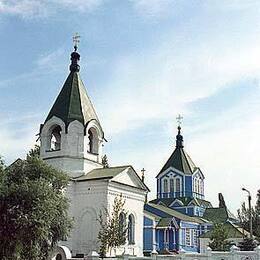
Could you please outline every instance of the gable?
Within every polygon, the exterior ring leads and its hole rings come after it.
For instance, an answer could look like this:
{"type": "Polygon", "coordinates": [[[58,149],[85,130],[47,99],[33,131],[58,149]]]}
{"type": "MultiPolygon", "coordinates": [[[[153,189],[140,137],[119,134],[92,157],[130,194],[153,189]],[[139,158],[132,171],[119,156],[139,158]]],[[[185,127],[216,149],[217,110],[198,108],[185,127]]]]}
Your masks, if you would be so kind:
{"type": "Polygon", "coordinates": [[[120,173],[114,177],[113,177],[111,181],[123,184],[137,188],[145,190],[149,190],[148,189],[137,174],[131,166],[128,167],[120,173]]]}
{"type": "Polygon", "coordinates": [[[184,206],[183,202],[177,199],[175,200],[171,203],[169,207],[179,207],[184,206]]]}
{"type": "Polygon", "coordinates": [[[195,177],[202,179],[206,179],[205,178],[203,174],[199,168],[197,168],[193,175],[193,179],[195,177]]]}

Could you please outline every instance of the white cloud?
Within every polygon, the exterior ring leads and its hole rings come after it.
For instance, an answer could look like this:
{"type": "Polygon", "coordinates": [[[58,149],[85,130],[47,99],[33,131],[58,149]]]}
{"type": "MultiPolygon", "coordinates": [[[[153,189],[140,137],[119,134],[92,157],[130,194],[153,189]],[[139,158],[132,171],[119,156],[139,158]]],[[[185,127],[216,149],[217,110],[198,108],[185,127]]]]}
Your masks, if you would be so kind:
{"type": "Polygon", "coordinates": [[[7,14],[11,14],[20,16],[24,18],[28,18],[36,16],[46,16],[47,12],[46,11],[45,5],[43,1],[35,0],[0,0],[0,13],[7,14]]]}
{"type": "Polygon", "coordinates": [[[147,18],[161,18],[166,16],[170,14],[174,9],[176,5],[176,1],[172,0],[130,0],[133,4],[136,11],[141,15],[147,18]]]}
{"type": "Polygon", "coordinates": [[[1,156],[5,159],[7,164],[11,163],[18,158],[23,158],[29,150],[33,147],[36,142],[37,137],[36,135],[39,130],[39,115],[35,114],[30,114],[15,116],[11,116],[8,118],[1,115],[0,116],[2,119],[0,125],[1,130],[0,132],[1,156]]]}
{"type": "Polygon", "coordinates": [[[103,3],[103,0],[0,0],[0,13],[7,15],[9,14],[14,15],[20,16],[20,17],[28,19],[37,17],[38,18],[42,18],[56,13],[60,9],[66,9],[72,11],[88,12],[93,10],[103,3]]]}
{"type": "Polygon", "coordinates": [[[248,42],[243,42],[238,46],[229,46],[224,42],[206,42],[203,46],[197,45],[192,42],[184,44],[182,43],[175,43],[171,36],[155,49],[150,49],[146,52],[140,55],[133,54],[119,58],[113,65],[114,71],[110,81],[102,99],[102,106],[99,110],[105,113],[104,117],[105,123],[111,134],[125,130],[137,128],[144,125],[151,120],[169,120],[173,122],[177,113],[189,114],[194,112],[187,109],[187,104],[196,100],[210,96],[223,89],[233,85],[233,83],[249,78],[254,78],[258,79],[260,74],[260,37],[255,37],[253,42],[248,35],[248,42]],[[108,102],[106,96],[111,96],[108,102]]]}

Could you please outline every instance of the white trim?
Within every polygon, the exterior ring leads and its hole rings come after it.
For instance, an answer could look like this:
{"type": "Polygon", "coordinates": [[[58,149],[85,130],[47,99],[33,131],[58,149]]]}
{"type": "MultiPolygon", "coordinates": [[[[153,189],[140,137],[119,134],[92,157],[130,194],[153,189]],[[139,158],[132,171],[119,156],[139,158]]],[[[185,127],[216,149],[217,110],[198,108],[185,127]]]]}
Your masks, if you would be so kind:
{"type": "MultiPolygon", "coordinates": [[[[186,173],[184,173],[173,167],[169,167],[169,168],[162,172],[155,178],[160,179],[162,178],[164,174],[168,174],[170,171],[174,172],[183,176],[185,176],[185,174],[186,173]]],[[[193,176],[190,174],[188,175],[186,175],[187,176],[193,176]]]]}
{"type": "Polygon", "coordinates": [[[179,202],[182,203],[180,204],[184,206],[181,206],[178,208],[186,207],[184,205],[183,202],[176,198],[177,199],[173,199],[175,200],[167,207],[171,207],[175,202],[179,202]]]}

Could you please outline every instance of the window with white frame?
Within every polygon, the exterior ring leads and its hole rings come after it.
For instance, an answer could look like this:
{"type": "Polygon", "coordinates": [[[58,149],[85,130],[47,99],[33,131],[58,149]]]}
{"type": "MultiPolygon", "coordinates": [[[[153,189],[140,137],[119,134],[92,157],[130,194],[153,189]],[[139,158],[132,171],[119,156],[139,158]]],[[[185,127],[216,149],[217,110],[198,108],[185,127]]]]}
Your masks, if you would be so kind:
{"type": "Polygon", "coordinates": [[[176,178],[175,183],[176,186],[175,189],[176,192],[180,192],[181,190],[181,182],[180,178],[176,178]]]}
{"type": "Polygon", "coordinates": [[[193,229],[193,243],[194,245],[198,245],[198,231],[195,229],[193,229]]]}
{"type": "Polygon", "coordinates": [[[174,179],[171,178],[170,181],[170,192],[174,192],[174,179]]]}
{"type": "Polygon", "coordinates": [[[191,244],[191,229],[187,228],[185,230],[185,244],[188,246],[192,245],[191,244]]]}
{"type": "Polygon", "coordinates": [[[164,193],[168,193],[168,181],[169,180],[165,179],[163,181],[163,189],[164,193]]]}

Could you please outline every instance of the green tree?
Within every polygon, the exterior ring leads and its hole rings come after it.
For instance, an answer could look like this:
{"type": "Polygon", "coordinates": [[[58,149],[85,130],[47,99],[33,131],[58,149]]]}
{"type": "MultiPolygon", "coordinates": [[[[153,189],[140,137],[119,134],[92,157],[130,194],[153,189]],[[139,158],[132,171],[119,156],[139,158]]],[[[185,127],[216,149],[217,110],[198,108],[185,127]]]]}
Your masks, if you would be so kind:
{"type": "Polygon", "coordinates": [[[123,207],[124,207],[125,202],[121,196],[115,197],[111,213],[110,214],[106,208],[100,212],[98,221],[100,225],[100,230],[98,234],[98,239],[100,243],[100,256],[105,257],[108,251],[111,255],[112,248],[116,253],[116,249],[126,243],[127,228],[126,219],[126,212],[123,207]]]}
{"type": "Polygon", "coordinates": [[[27,157],[28,158],[32,157],[36,157],[39,158],[40,156],[40,146],[36,144],[34,147],[35,148],[33,148],[28,152],[27,157]]]}
{"type": "Polygon", "coordinates": [[[245,237],[242,242],[239,243],[238,247],[239,247],[241,251],[253,251],[254,249],[257,245],[256,241],[252,238],[245,237]]]}
{"type": "Polygon", "coordinates": [[[5,260],[26,260],[30,259],[39,260],[43,260],[48,258],[49,254],[56,245],[59,240],[64,240],[67,236],[72,225],[72,221],[68,216],[67,212],[69,204],[68,199],[65,197],[64,192],[69,180],[67,175],[60,171],[54,169],[32,154],[29,153],[26,160],[18,160],[9,167],[0,167],[0,171],[2,174],[2,179],[0,183],[0,255],[0,259],[5,260]]]}
{"type": "Polygon", "coordinates": [[[102,158],[102,162],[103,168],[109,168],[108,159],[106,153],[102,158]]]}
{"type": "MultiPolygon", "coordinates": [[[[260,239],[260,190],[258,190],[257,196],[257,200],[256,205],[252,207],[252,224],[253,234],[259,241],[260,239]]],[[[243,202],[240,209],[238,209],[238,217],[240,224],[241,227],[247,231],[249,231],[249,210],[246,206],[245,202],[243,202]]],[[[246,238],[246,233],[245,236],[246,238]]]]}
{"type": "Polygon", "coordinates": [[[228,251],[230,248],[231,244],[232,243],[227,240],[228,238],[228,233],[226,227],[221,223],[216,223],[213,228],[210,239],[212,241],[209,243],[209,247],[214,251],[228,251]]]}

